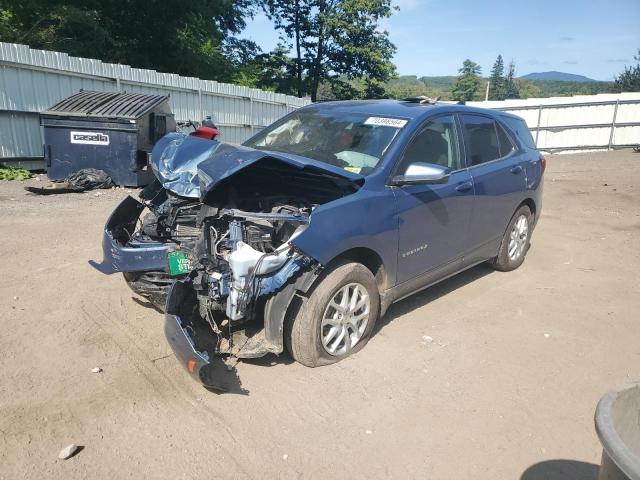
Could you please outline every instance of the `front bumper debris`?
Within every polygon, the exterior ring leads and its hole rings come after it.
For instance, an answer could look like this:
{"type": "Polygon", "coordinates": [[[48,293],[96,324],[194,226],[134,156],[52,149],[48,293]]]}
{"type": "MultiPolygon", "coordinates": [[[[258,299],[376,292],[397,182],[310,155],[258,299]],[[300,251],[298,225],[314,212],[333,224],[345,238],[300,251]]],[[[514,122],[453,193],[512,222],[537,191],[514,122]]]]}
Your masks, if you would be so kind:
{"type": "Polygon", "coordinates": [[[181,316],[181,309],[191,301],[188,297],[192,292],[186,284],[178,280],[172,285],[167,299],[165,319],[165,335],[172,350],[178,360],[191,376],[209,390],[218,393],[233,393],[245,395],[249,393],[243,388],[240,380],[234,369],[228,367],[223,358],[211,353],[204,349],[197,346],[194,340],[194,333],[181,316]]]}
{"type": "Polygon", "coordinates": [[[203,378],[206,373],[204,367],[209,364],[209,358],[207,354],[198,352],[195,348],[190,336],[182,326],[182,322],[179,316],[167,313],[165,316],[165,335],[177,359],[192,377],[206,385],[206,377],[203,378]]]}
{"type": "Polygon", "coordinates": [[[134,232],[137,221],[145,207],[144,205],[129,195],[118,205],[109,218],[105,226],[102,245],[103,251],[103,261],[99,264],[90,260],[92,266],[103,273],[108,274],[119,272],[165,271],[167,267],[167,253],[176,247],[175,243],[149,242],[142,242],[130,239],[130,234],[134,232]]]}

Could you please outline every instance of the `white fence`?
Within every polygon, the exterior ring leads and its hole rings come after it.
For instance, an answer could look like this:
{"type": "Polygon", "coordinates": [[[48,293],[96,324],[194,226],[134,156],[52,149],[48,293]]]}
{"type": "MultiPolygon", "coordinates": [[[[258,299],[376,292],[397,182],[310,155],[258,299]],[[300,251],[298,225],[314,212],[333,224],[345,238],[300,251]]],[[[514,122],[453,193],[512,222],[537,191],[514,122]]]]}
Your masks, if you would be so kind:
{"type": "Polygon", "coordinates": [[[221,140],[233,143],[241,143],[253,133],[293,110],[308,104],[310,100],[245,87],[194,78],[106,63],[98,60],[73,57],[63,53],[32,49],[27,46],[0,42],[0,162],[21,164],[29,168],[42,168],[42,137],[38,113],[81,89],[100,91],[121,91],[170,95],[170,105],[177,121],[194,120],[199,121],[210,114],[222,132],[221,140]]]}
{"type": "Polygon", "coordinates": [[[539,149],[548,152],[569,152],[629,147],[640,144],[640,91],[631,93],[587,95],[568,97],[537,98],[518,100],[475,102],[468,102],[467,105],[496,109],[513,113],[525,119],[539,149]]]}

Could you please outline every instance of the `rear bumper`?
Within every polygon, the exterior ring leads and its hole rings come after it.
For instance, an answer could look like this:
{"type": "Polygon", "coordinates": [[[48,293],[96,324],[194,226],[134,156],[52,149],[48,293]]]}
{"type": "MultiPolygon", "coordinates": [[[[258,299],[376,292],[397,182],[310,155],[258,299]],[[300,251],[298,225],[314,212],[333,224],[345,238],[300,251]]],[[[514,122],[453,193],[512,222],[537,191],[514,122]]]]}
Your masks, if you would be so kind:
{"type": "Polygon", "coordinates": [[[117,272],[131,272],[159,270],[163,271],[167,269],[167,253],[176,247],[173,243],[129,241],[129,234],[135,230],[136,224],[145,206],[129,195],[118,205],[109,218],[105,226],[102,243],[103,253],[103,260],[101,264],[91,261],[92,266],[103,273],[110,274],[117,272]]]}

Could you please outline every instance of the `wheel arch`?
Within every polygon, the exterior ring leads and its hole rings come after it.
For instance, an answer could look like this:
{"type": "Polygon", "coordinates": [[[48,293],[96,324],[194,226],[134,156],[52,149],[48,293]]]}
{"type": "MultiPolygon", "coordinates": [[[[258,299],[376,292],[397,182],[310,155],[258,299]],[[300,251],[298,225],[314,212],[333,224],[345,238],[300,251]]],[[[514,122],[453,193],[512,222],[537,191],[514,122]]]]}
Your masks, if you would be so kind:
{"type": "Polygon", "coordinates": [[[529,197],[523,200],[517,207],[514,211],[514,213],[520,208],[523,206],[527,206],[530,210],[535,219],[537,216],[537,211],[536,204],[533,198],[529,197]]]}
{"type": "Polygon", "coordinates": [[[323,277],[322,273],[326,272],[335,266],[347,262],[355,262],[361,264],[371,271],[376,281],[380,295],[381,307],[381,314],[385,311],[389,303],[383,292],[389,288],[390,281],[381,256],[371,248],[363,247],[355,247],[344,251],[337,255],[325,265],[321,270],[307,271],[303,275],[267,300],[264,313],[266,339],[271,345],[271,351],[278,354],[284,349],[284,324],[291,320],[292,315],[296,315],[308,294],[323,277]]]}
{"type": "Polygon", "coordinates": [[[362,264],[372,273],[376,280],[379,292],[382,293],[391,286],[387,271],[381,256],[373,249],[366,247],[355,247],[344,251],[336,256],[325,266],[329,268],[339,263],[350,261],[362,264]]]}

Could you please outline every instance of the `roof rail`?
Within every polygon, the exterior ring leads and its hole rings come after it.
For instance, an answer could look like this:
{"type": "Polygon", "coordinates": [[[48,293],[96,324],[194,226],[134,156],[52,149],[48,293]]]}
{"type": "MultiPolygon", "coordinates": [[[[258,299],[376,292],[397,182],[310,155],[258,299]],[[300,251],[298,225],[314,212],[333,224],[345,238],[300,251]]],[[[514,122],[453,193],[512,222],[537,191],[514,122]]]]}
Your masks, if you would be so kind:
{"type": "Polygon", "coordinates": [[[436,97],[435,99],[429,97],[423,96],[418,96],[414,97],[410,97],[402,99],[402,101],[410,103],[414,103],[425,104],[435,105],[438,101],[440,97],[436,97]]]}

